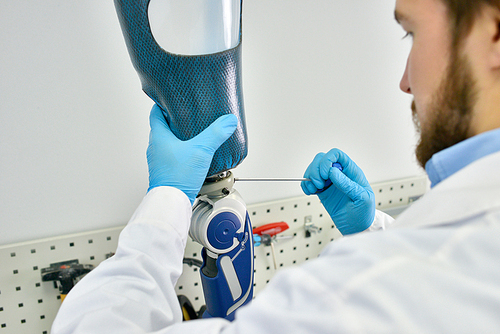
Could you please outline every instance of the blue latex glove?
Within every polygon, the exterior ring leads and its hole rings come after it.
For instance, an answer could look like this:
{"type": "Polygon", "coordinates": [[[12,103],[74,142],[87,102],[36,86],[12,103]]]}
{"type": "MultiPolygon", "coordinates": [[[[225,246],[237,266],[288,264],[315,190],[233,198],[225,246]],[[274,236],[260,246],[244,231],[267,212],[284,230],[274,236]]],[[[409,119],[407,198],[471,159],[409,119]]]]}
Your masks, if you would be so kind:
{"type": "Polygon", "coordinates": [[[333,149],[326,153],[319,153],[308,167],[304,175],[305,178],[311,179],[311,181],[303,181],[301,184],[302,189],[306,195],[310,195],[325,187],[326,180],[331,180],[332,185],[324,191],[318,194],[322,204],[330,215],[336,226],[343,235],[351,234],[363,231],[370,227],[373,222],[375,214],[375,197],[373,191],[361,169],[343,152],[337,149],[333,149]],[[337,162],[343,167],[343,172],[331,165],[337,162]]]}
{"type": "Polygon", "coordinates": [[[234,132],[238,123],[237,117],[231,114],[222,116],[215,121],[196,137],[186,141],[179,140],[171,131],[159,106],[155,105],[151,110],[150,119],[151,132],[147,152],[147,158],[149,170],[149,190],[159,186],[170,186],[178,188],[188,196],[192,205],[206,177],[215,152],[234,132]]]}

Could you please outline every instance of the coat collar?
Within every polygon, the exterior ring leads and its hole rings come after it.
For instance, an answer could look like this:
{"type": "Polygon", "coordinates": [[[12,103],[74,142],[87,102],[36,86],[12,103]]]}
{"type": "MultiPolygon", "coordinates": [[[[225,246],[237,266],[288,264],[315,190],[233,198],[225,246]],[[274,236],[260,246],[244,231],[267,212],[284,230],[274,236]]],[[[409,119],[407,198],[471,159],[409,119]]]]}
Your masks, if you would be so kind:
{"type": "Polygon", "coordinates": [[[433,155],[431,159],[427,163],[425,167],[426,171],[431,182],[431,187],[433,187],[442,181],[476,160],[493,153],[500,151],[500,129],[495,129],[472,137],[439,152],[433,155]]]}
{"type": "Polygon", "coordinates": [[[397,222],[391,226],[396,227],[422,227],[437,226],[449,224],[455,224],[473,217],[483,215],[492,210],[500,210],[500,151],[486,156],[472,163],[445,179],[433,188],[398,217],[397,222]]]}

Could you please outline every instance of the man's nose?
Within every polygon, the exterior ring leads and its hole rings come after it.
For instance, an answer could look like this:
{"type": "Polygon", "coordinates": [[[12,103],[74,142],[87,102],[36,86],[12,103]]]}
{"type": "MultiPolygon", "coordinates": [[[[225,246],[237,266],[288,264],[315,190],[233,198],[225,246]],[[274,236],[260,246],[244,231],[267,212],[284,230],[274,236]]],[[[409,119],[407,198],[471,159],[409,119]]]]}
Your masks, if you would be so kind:
{"type": "Polygon", "coordinates": [[[407,61],[404,73],[400,82],[400,89],[405,93],[411,94],[411,90],[409,81],[408,76],[408,65],[409,61],[407,61]]]}

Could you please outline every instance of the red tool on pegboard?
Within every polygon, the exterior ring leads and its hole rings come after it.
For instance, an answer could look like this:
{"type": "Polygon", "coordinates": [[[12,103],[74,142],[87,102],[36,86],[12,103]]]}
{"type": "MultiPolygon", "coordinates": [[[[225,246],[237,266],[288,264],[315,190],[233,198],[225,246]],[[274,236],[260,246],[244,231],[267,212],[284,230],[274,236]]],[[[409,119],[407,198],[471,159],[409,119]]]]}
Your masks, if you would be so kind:
{"type": "Polygon", "coordinates": [[[278,234],[288,229],[289,227],[287,223],[285,222],[274,222],[276,223],[271,223],[267,224],[257,227],[253,228],[253,234],[261,235],[266,234],[272,237],[273,236],[278,234]]]}
{"type": "Polygon", "coordinates": [[[254,243],[256,247],[262,244],[266,246],[271,246],[273,258],[273,262],[275,270],[277,269],[275,252],[273,242],[273,237],[276,238],[276,235],[290,228],[286,222],[277,222],[275,223],[271,223],[263,225],[262,226],[253,228],[254,243]]]}

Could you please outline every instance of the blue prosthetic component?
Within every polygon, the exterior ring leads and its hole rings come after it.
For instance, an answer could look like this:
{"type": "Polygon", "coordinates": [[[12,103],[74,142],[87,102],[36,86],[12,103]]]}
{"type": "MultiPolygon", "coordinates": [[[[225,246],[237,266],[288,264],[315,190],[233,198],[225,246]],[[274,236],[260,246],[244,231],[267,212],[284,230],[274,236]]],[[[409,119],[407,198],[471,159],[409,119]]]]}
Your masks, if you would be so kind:
{"type": "Polygon", "coordinates": [[[240,43],[234,48],[213,54],[191,56],[172,54],[159,47],[152,34],[149,24],[147,11],[149,0],[115,0],[115,6],[132,62],[141,80],[144,92],[161,107],[172,131],[181,140],[192,139],[220,116],[231,113],[238,117],[239,123],[235,133],[216,151],[207,176],[212,176],[236,167],[247,156],[247,135],[243,101],[241,73],[241,27],[240,31],[240,43]]]}
{"type": "MultiPolygon", "coordinates": [[[[201,279],[207,308],[202,318],[219,317],[225,318],[231,321],[234,320],[235,310],[241,306],[250,302],[253,297],[254,246],[253,243],[251,223],[247,212],[244,231],[238,234],[235,229],[231,228],[232,223],[223,226],[218,222],[232,220],[231,214],[213,220],[220,229],[221,233],[228,232],[223,239],[230,239],[232,246],[233,238],[237,238],[239,242],[237,247],[227,253],[218,255],[217,259],[210,257],[204,247],[202,251],[203,263],[201,270],[201,279]]],[[[233,226],[238,226],[239,220],[233,215],[235,220],[233,226]]]]}

